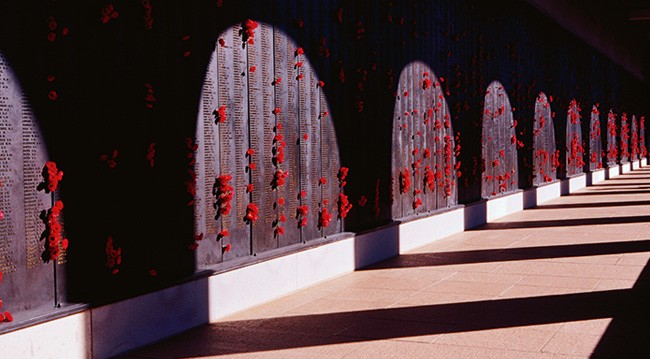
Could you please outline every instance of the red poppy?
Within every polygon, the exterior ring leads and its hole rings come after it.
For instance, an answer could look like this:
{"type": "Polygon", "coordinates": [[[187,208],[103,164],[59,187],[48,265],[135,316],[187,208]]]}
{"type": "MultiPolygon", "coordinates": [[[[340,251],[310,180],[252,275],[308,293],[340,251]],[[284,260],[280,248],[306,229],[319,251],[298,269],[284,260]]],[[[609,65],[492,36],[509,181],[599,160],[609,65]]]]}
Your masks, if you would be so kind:
{"type": "Polygon", "coordinates": [[[246,19],[242,25],[243,31],[243,41],[248,43],[252,45],[253,43],[254,45],[254,34],[255,36],[254,30],[258,27],[258,23],[255,21],[250,19],[246,19]]]}
{"type": "Polygon", "coordinates": [[[332,215],[328,212],[327,208],[323,208],[319,216],[319,226],[322,228],[328,227],[331,221],[332,217],[332,215]]]}
{"type": "Polygon", "coordinates": [[[366,199],[365,195],[361,195],[361,196],[358,201],[359,202],[357,202],[360,207],[364,207],[365,206],[367,202],[367,197],[366,199]]]}
{"type": "Polygon", "coordinates": [[[400,174],[400,191],[401,193],[405,193],[409,190],[411,182],[410,183],[410,178],[411,176],[409,170],[405,168],[400,174]]]}
{"type": "Polygon", "coordinates": [[[46,193],[54,192],[57,188],[59,183],[62,179],[63,175],[63,171],[60,171],[57,167],[56,163],[52,161],[48,161],[45,165],[42,172],[43,178],[43,182],[38,187],[44,189],[46,193]]]}
{"type": "Polygon", "coordinates": [[[229,243],[227,244],[222,246],[222,253],[226,253],[230,251],[231,249],[231,244],[229,243]]]}
{"type": "Polygon", "coordinates": [[[307,217],[308,211],[309,209],[307,205],[301,205],[303,206],[298,206],[297,211],[297,219],[299,219],[298,227],[304,227],[307,223],[307,217]]]}
{"type": "Polygon", "coordinates": [[[338,209],[339,215],[337,215],[341,218],[345,218],[352,207],[352,205],[349,201],[348,197],[345,194],[341,193],[339,194],[338,203],[338,209]]]}
{"type": "Polygon", "coordinates": [[[233,197],[233,192],[234,188],[228,183],[232,180],[232,176],[228,175],[220,175],[217,179],[215,185],[216,189],[215,193],[217,198],[217,205],[219,209],[219,213],[223,215],[228,215],[231,209],[231,205],[230,203],[233,197]]]}
{"type": "Polygon", "coordinates": [[[422,200],[420,198],[416,198],[413,204],[413,209],[416,209],[422,205],[422,200]]]}
{"type": "Polygon", "coordinates": [[[347,177],[349,172],[349,168],[345,167],[341,167],[338,172],[337,175],[337,177],[339,181],[339,185],[340,187],[344,187],[346,184],[347,183],[346,180],[347,177]]]}
{"type": "Polygon", "coordinates": [[[215,123],[221,123],[225,122],[227,117],[226,112],[226,106],[220,106],[219,108],[214,111],[213,110],[213,115],[215,115],[215,123]]]}
{"type": "Polygon", "coordinates": [[[246,209],[246,214],[244,218],[244,219],[250,223],[252,223],[256,221],[259,217],[258,216],[258,212],[259,210],[256,204],[252,203],[249,203],[246,209]]]}

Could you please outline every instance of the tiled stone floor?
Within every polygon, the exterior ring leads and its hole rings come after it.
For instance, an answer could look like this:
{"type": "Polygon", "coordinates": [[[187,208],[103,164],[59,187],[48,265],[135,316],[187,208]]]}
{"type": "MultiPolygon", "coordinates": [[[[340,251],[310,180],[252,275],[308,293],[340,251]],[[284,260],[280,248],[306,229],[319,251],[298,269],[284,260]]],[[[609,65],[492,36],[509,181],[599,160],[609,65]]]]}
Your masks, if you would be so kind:
{"type": "Polygon", "coordinates": [[[650,169],[644,168],[504,218],[476,229],[452,236],[376,265],[317,285],[202,327],[155,345],[130,353],[128,358],[230,357],[337,358],[497,358],[650,357],[650,185],[650,169]]]}

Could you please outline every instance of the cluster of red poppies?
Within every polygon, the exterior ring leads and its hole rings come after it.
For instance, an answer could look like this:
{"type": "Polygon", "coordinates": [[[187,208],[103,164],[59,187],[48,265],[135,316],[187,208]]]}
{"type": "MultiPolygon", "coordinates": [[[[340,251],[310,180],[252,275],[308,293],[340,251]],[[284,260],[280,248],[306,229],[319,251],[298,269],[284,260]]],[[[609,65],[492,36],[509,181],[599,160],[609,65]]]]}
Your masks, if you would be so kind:
{"type": "Polygon", "coordinates": [[[108,236],[105,247],[106,259],[107,257],[106,265],[111,271],[113,275],[117,274],[119,271],[119,266],[122,261],[122,248],[114,246],[114,241],[112,236],[108,236]]]}
{"type": "MultiPolygon", "coordinates": [[[[0,312],[0,322],[12,322],[13,320],[13,315],[8,311],[3,311],[5,312],[0,312]]],[[[2,271],[0,271],[0,283],[1,285],[3,275],[2,271]]],[[[1,309],[3,305],[3,302],[0,298],[0,309],[1,309]]]]}
{"type": "Polygon", "coordinates": [[[216,190],[215,194],[217,198],[217,207],[220,215],[228,215],[231,210],[231,201],[233,197],[233,192],[234,188],[229,184],[232,179],[232,175],[224,174],[217,177],[216,182],[216,190]]]}
{"type": "Polygon", "coordinates": [[[43,177],[43,181],[39,187],[44,189],[46,193],[50,193],[56,191],[59,183],[62,179],[64,173],[58,169],[56,163],[52,161],[47,161],[42,173],[43,177]]]}

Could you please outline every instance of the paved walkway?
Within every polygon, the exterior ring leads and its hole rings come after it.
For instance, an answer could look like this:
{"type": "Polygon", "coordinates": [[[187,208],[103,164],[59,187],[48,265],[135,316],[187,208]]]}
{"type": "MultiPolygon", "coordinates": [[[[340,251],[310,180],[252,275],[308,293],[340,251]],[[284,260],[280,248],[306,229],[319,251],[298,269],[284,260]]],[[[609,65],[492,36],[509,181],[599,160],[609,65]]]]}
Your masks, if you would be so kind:
{"type": "Polygon", "coordinates": [[[477,358],[650,357],[650,185],[650,168],[644,168],[549,202],[539,207],[511,215],[479,228],[449,237],[382,263],[303,290],[131,354],[129,358],[234,357],[319,358],[477,358]]]}

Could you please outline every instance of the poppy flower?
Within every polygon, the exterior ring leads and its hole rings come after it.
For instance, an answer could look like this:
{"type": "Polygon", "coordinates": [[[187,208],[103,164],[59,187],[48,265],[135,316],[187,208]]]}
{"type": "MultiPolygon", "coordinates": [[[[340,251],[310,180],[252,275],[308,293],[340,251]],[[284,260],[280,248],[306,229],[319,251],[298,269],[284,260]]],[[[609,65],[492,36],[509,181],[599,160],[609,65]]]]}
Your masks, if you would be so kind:
{"type": "Polygon", "coordinates": [[[404,194],[405,193],[409,190],[411,184],[410,179],[411,176],[409,170],[405,168],[400,174],[400,192],[404,194]]]}
{"type": "Polygon", "coordinates": [[[225,122],[227,117],[226,110],[226,106],[220,106],[219,108],[214,111],[213,110],[213,115],[215,115],[215,123],[221,123],[225,122]]]}
{"type": "Polygon", "coordinates": [[[250,19],[246,19],[242,25],[242,38],[243,42],[250,44],[254,44],[254,37],[255,33],[254,30],[258,27],[258,23],[255,21],[250,19]]]}
{"type": "Polygon", "coordinates": [[[416,209],[422,205],[422,200],[420,198],[416,198],[416,199],[413,204],[413,209],[416,209]]]}
{"type": "Polygon", "coordinates": [[[323,228],[328,227],[331,221],[332,217],[332,215],[328,212],[327,208],[323,208],[319,215],[319,227],[323,228]]]}
{"type": "Polygon", "coordinates": [[[340,193],[337,201],[338,207],[339,217],[343,219],[347,217],[348,212],[351,210],[352,206],[346,194],[340,193]]]}
{"type": "Polygon", "coordinates": [[[358,201],[359,202],[357,202],[360,207],[364,207],[365,206],[367,202],[367,197],[366,199],[365,195],[361,195],[361,196],[358,201]]]}
{"type": "Polygon", "coordinates": [[[226,253],[230,251],[231,249],[232,248],[230,243],[229,243],[225,245],[222,245],[222,253],[226,253]]]}
{"type": "Polygon", "coordinates": [[[309,209],[307,205],[297,206],[297,214],[296,218],[299,219],[298,227],[304,227],[307,223],[307,217],[308,211],[309,209]]]}
{"type": "Polygon", "coordinates": [[[337,175],[337,177],[339,181],[339,185],[340,187],[344,187],[346,184],[347,183],[346,180],[347,177],[349,172],[349,168],[345,167],[341,167],[338,172],[337,175]]]}
{"type": "Polygon", "coordinates": [[[256,204],[252,203],[249,203],[246,209],[246,214],[244,218],[244,219],[250,223],[252,223],[258,220],[258,212],[259,210],[256,204]]]}

